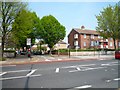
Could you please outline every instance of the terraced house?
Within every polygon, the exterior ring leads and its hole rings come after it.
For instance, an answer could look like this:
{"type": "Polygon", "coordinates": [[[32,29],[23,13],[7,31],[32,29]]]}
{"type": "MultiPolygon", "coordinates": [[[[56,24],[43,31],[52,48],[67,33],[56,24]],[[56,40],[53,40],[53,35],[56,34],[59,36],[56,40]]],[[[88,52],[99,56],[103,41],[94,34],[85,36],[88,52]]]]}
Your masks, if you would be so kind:
{"type": "MultiPolygon", "coordinates": [[[[103,36],[102,38],[98,32],[95,31],[97,30],[88,30],[84,28],[86,27],[82,26],[80,27],[82,28],[73,28],[69,34],[68,37],[68,42],[70,46],[70,48],[74,49],[77,48],[84,49],[97,48],[101,48],[101,49],[105,48],[110,49],[114,49],[114,43],[112,38],[104,39],[103,36]]],[[[120,48],[120,39],[119,42],[117,39],[116,41],[116,47],[119,48],[120,48]]]]}

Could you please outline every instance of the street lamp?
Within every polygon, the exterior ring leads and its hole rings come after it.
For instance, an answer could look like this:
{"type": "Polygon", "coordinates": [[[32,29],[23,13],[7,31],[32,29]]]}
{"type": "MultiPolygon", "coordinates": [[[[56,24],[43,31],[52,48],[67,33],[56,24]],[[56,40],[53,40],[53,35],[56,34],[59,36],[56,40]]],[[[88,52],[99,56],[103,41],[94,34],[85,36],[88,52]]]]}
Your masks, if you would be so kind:
{"type": "Polygon", "coordinates": [[[67,47],[68,49],[68,56],[70,59],[70,45],[69,43],[67,47]]]}
{"type": "Polygon", "coordinates": [[[77,55],[77,51],[79,47],[80,46],[76,46],[76,57],[77,55]]]}

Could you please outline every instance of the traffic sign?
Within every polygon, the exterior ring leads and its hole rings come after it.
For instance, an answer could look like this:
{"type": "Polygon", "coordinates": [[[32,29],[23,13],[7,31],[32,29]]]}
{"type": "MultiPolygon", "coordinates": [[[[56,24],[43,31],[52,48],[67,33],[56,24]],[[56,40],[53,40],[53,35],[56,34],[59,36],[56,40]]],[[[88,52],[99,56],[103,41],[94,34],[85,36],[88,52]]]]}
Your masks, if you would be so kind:
{"type": "Polygon", "coordinates": [[[27,38],[27,45],[31,45],[31,38],[27,38]]]}

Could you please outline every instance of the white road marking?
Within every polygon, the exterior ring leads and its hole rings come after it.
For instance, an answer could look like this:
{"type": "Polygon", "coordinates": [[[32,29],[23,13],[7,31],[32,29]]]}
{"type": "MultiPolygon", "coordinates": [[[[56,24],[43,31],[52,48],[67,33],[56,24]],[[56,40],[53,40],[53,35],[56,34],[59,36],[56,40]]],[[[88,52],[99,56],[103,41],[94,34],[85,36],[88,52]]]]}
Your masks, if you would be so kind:
{"type": "Polygon", "coordinates": [[[98,67],[96,68],[89,68],[81,70],[74,70],[68,72],[73,72],[84,71],[92,70],[105,68],[107,67],[98,67]]]}
{"type": "Polygon", "coordinates": [[[85,85],[83,86],[75,87],[75,89],[83,89],[92,87],[92,85],[85,85]]]}
{"type": "Polygon", "coordinates": [[[109,64],[101,64],[101,66],[107,66],[111,64],[109,64]]]}
{"type": "Polygon", "coordinates": [[[52,60],[45,59],[45,61],[50,61],[52,60]]]}
{"type": "Polygon", "coordinates": [[[26,72],[31,70],[17,70],[15,71],[5,71],[8,73],[20,72],[26,72]]]}
{"type": "MultiPolygon", "coordinates": [[[[28,76],[20,76],[16,77],[12,77],[4,78],[0,78],[0,81],[5,80],[17,79],[24,78],[28,77],[28,76]]],[[[41,74],[37,74],[39,75],[33,75],[29,76],[29,77],[34,77],[41,76],[41,74]]]]}
{"type": "Polygon", "coordinates": [[[114,71],[116,69],[110,69],[114,71]]]}
{"type": "Polygon", "coordinates": [[[108,71],[106,68],[105,71],[108,71]]]}
{"type": "Polygon", "coordinates": [[[104,59],[99,59],[99,61],[106,60],[104,59]]]}
{"type": "Polygon", "coordinates": [[[80,70],[82,70],[78,67],[75,69],[80,70]]]}
{"type": "Polygon", "coordinates": [[[114,63],[119,63],[117,62],[109,62],[109,64],[114,63]]]}
{"type": "Polygon", "coordinates": [[[67,66],[65,67],[60,67],[63,68],[76,68],[76,66],[67,66]]]}
{"type": "Polygon", "coordinates": [[[63,60],[59,58],[58,58],[58,60],[63,60]]]}
{"type": "Polygon", "coordinates": [[[75,65],[73,66],[74,65],[70,66],[60,67],[62,68],[75,68],[79,66],[79,67],[86,66],[93,66],[97,64],[87,64],[85,65],[75,65]]]}
{"type": "Polygon", "coordinates": [[[1,76],[7,73],[8,72],[4,72],[0,74],[0,76],[1,76]]]}
{"type": "Polygon", "coordinates": [[[87,64],[85,65],[76,65],[79,66],[93,66],[97,64],[87,64]]]}
{"type": "Polygon", "coordinates": [[[120,78],[117,78],[115,79],[112,80],[119,81],[120,79],[120,78]]]}
{"type": "Polygon", "coordinates": [[[29,73],[25,76],[29,76],[33,74],[37,69],[33,70],[29,73]]]}
{"type": "Polygon", "coordinates": [[[106,80],[107,83],[108,81],[108,83],[112,81],[110,80],[106,80]]]}
{"type": "Polygon", "coordinates": [[[59,73],[60,69],[58,68],[57,67],[55,72],[58,73],[59,73]]]}
{"type": "Polygon", "coordinates": [[[6,65],[4,66],[0,66],[1,67],[13,67],[17,65],[6,65]]]}

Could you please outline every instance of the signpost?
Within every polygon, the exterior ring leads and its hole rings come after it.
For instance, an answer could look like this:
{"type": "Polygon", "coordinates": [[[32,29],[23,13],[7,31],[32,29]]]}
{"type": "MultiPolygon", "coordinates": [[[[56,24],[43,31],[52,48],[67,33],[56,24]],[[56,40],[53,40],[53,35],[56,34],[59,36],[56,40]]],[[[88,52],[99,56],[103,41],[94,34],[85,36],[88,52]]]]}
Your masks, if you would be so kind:
{"type": "Polygon", "coordinates": [[[27,45],[30,45],[31,47],[31,38],[27,38],[27,45]]]}

